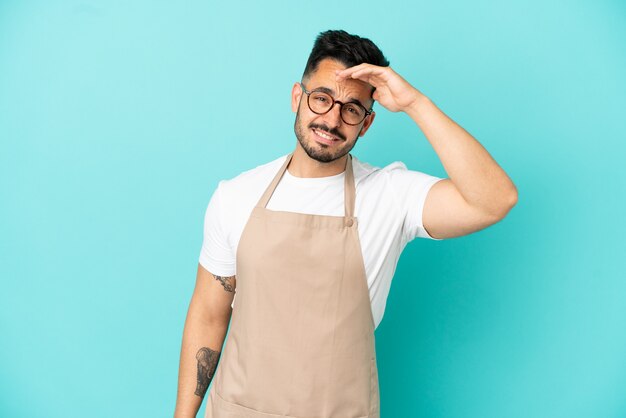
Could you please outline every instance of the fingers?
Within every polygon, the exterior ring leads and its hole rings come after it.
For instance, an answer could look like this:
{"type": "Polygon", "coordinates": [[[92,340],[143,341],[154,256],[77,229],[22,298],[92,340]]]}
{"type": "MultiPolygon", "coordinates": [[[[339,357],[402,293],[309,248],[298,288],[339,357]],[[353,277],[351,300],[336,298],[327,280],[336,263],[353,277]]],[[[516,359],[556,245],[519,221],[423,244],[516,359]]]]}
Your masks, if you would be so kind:
{"type": "Polygon", "coordinates": [[[337,70],[336,72],[337,78],[343,79],[351,77],[354,72],[359,70],[370,64],[368,64],[363,63],[358,65],[354,66],[341,70],[337,70]]]}
{"type": "Polygon", "coordinates": [[[368,76],[380,76],[384,75],[385,67],[381,67],[372,65],[372,64],[363,63],[343,70],[338,70],[336,73],[337,78],[340,80],[348,78],[359,79],[367,81],[363,79],[368,76]]]}

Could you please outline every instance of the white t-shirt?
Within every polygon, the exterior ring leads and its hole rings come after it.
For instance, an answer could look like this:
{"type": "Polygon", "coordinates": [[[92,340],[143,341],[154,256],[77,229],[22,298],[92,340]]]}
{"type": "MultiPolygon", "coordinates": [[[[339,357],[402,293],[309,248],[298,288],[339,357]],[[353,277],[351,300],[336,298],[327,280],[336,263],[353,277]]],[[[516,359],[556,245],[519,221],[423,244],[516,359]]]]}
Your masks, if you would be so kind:
{"type": "MultiPolygon", "coordinates": [[[[383,316],[392,278],[400,255],[407,243],[417,237],[433,239],[424,228],[422,222],[423,207],[428,191],[441,178],[410,170],[401,162],[395,162],[382,168],[372,166],[353,157],[352,161],[356,188],[355,215],[358,220],[358,230],[367,279],[373,316],[377,327],[383,316]]],[[[285,155],[275,160],[244,172],[229,180],[220,181],[208,204],[204,222],[204,238],[198,262],[208,271],[219,276],[236,276],[236,254],[239,240],[253,208],[286,159],[285,155]]],[[[321,215],[344,216],[344,182],[345,172],[332,176],[317,178],[306,178],[294,177],[287,169],[268,203],[267,209],[321,215]]]]}

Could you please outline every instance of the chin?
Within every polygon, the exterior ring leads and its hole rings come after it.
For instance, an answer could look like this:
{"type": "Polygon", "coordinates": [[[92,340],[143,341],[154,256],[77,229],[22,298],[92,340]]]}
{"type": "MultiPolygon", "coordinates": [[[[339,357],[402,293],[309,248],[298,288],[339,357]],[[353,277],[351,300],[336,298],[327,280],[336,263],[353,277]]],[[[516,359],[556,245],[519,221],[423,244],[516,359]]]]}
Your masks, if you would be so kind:
{"type": "Polygon", "coordinates": [[[334,147],[330,145],[321,144],[311,138],[309,143],[302,147],[308,156],[312,159],[322,163],[330,163],[343,157],[350,152],[354,145],[348,146],[345,144],[340,148],[334,147]]]}

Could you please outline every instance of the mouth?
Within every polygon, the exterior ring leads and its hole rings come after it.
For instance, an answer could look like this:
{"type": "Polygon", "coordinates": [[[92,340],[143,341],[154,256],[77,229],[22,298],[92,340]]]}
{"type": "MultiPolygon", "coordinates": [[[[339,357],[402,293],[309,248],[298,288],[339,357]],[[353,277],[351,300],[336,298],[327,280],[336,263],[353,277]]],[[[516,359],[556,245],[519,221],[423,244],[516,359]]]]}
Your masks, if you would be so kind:
{"type": "Polygon", "coordinates": [[[324,131],[323,131],[313,128],[312,130],[314,134],[316,141],[317,141],[324,144],[331,145],[337,142],[341,141],[341,139],[324,131]]]}

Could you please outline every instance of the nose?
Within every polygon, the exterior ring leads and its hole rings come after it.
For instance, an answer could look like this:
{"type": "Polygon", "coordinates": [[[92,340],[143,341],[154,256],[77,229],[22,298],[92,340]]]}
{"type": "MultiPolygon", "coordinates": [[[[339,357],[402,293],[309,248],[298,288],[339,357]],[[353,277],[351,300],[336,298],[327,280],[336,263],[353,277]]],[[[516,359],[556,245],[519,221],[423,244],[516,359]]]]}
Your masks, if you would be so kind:
{"type": "Polygon", "coordinates": [[[330,127],[336,127],[340,126],[343,121],[341,118],[341,103],[335,102],[332,107],[327,113],[323,115],[324,119],[330,127]]]}

